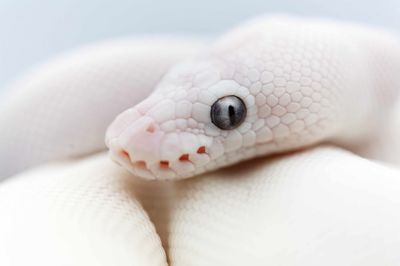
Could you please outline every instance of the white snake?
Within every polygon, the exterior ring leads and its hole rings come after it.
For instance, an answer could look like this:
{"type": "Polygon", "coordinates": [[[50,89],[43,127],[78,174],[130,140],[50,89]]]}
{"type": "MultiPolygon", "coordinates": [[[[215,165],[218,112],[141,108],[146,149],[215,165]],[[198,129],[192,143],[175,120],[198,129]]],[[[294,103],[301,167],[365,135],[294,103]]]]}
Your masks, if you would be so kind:
{"type": "MultiPolygon", "coordinates": [[[[168,179],[185,178],[255,157],[298,149],[324,141],[347,145],[357,144],[379,132],[382,124],[396,100],[400,83],[400,42],[394,34],[353,24],[321,20],[284,17],[270,17],[252,20],[224,35],[201,53],[188,60],[173,67],[162,79],[152,94],[139,104],[126,110],[118,116],[108,129],[106,143],[114,160],[136,175],[150,179],[168,179]],[[222,97],[224,99],[218,114],[211,111],[211,106],[222,97]],[[246,112],[237,113],[242,104],[246,112]]],[[[63,97],[69,93],[70,98],[54,101],[58,96],[57,88],[46,88],[28,94],[29,86],[1,109],[0,128],[3,137],[0,141],[0,160],[3,164],[0,170],[0,178],[11,175],[28,167],[51,160],[80,156],[104,149],[101,133],[108,122],[117,113],[131,105],[128,95],[118,95],[120,87],[132,86],[147,69],[123,69],[123,73],[115,73],[112,67],[107,75],[133,75],[132,84],[111,84],[115,99],[108,97],[96,98],[110,93],[102,90],[101,78],[89,84],[85,92],[73,89],[76,84],[68,84],[62,89],[67,89],[63,97]]],[[[193,54],[193,50],[180,52],[179,56],[173,56],[174,50],[168,51],[169,42],[157,44],[162,53],[150,58],[148,54],[140,60],[154,60],[149,70],[156,80],[171,63],[184,56],[193,54]]],[[[110,56],[121,62],[128,54],[117,51],[110,51],[110,56]]],[[[147,91],[132,91],[132,102],[143,99],[147,91]]],[[[79,69],[75,75],[90,75],[90,70],[79,69]]],[[[138,48],[134,59],[138,60],[142,48],[138,48]]],[[[154,45],[147,41],[142,47],[154,45]]],[[[133,85],[148,87],[149,83],[133,85]]],[[[75,67],[65,63],[60,65],[75,67]]],[[[70,76],[64,80],[74,80],[70,76]]]]}
{"type": "Polygon", "coordinates": [[[151,95],[141,103],[127,110],[118,116],[107,132],[106,141],[114,160],[136,175],[150,179],[168,179],[185,178],[251,158],[301,148],[323,141],[349,145],[361,142],[378,130],[397,96],[400,83],[400,48],[398,39],[391,34],[354,25],[292,18],[261,18],[249,22],[226,34],[199,56],[175,66],[167,73],[151,95]],[[218,109],[211,108],[215,102],[218,109]]]}

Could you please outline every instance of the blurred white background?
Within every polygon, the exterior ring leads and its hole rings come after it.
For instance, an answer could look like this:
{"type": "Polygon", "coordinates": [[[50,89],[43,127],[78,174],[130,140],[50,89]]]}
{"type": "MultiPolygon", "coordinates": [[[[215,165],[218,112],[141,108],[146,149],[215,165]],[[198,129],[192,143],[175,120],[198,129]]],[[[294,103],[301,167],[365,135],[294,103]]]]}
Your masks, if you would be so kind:
{"type": "Polygon", "coordinates": [[[61,52],[90,42],[117,37],[156,33],[204,34],[211,35],[218,33],[245,19],[258,14],[271,13],[285,13],[328,17],[365,22],[400,30],[400,0],[379,1],[365,0],[333,0],[329,1],[309,0],[249,0],[245,1],[227,0],[200,0],[196,1],[172,0],[149,0],[145,1],[135,0],[121,0],[117,1],[107,0],[16,0],[0,0],[0,91],[15,78],[31,67],[61,52]]]}

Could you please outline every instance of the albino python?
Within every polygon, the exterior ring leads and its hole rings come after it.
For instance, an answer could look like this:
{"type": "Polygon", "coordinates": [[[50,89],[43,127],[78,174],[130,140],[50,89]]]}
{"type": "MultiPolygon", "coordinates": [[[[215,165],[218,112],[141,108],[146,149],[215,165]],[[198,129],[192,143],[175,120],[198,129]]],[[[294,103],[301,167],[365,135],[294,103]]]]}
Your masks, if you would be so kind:
{"type": "Polygon", "coordinates": [[[276,17],[256,20],[238,28],[210,46],[191,40],[151,37],[117,40],[82,48],[45,64],[18,81],[7,100],[0,103],[0,179],[21,173],[0,185],[0,265],[119,265],[174,266],[187,265],[344,265],[399,265],[400,182],[398,170],[325,145],[298,154],[272,159],[265,155],[301,148],[325,141],[346,147],[373,143],[380,147],[386,146],[398,163],[400,142],[396,141],[400,133],[392,130],[400,125],[400,111],[394,120],[390,110],[397,97],[400,68],[398,40],[390,33],[357,25],[319,20],[276,17]],[[140,177],[164,179],[187,177],[253,157],[266,156],[261,159],[180,182],[146,182],[119,168],[107,157],[104,133],[117,115],[127,109],[109,128],[106,139],[113,159],[140,177]],[[152,95],[148,96],[170,67],[181,60],[188,60],[167,73],[152,95]],[[47,163],[31,171],[21,172],[30,167],[47,163]],[[48,162],[67,158],[67,162],[48,162]]]}
{"type": "Polygon", "coordinates": [[[252,20],[224,35],[201,54],[175,66],[164,76],[151,95],[139,104],[121,113],[110,126],[106,135],[106,144],[109,148],[112,159],[136,175],[149,179],[173,179],[189,177],[255,157],[302,148],[325,140],[340,145],[355,145],[379,132],[380,127],[397,97],[400,80],[400,42],[393,34],[357,25],[319,20],[275,17],[252,20]]]}
{"type": "Polygon", "coordinates": [[[189,177],[255,157],[299,149],[324,141],[351,148],[378,135],[385,135],[384,126],[397,97],[400,80],[400,43],[395,34],[365,26],[328,20],[273,16],[254,19],[225,34],[214,43],[204,45],[198,42],[164,38],[149,38],[114,42],[87,47],[48,63],[23,79],[0,106],[0,180],[34,166],[50,161],[81,157],[106,150],[107,145],[114,160],[137,176],[149,179],[175,179],[189,177]],[[104,135],[108,126],[105,144],[104,135]]]}

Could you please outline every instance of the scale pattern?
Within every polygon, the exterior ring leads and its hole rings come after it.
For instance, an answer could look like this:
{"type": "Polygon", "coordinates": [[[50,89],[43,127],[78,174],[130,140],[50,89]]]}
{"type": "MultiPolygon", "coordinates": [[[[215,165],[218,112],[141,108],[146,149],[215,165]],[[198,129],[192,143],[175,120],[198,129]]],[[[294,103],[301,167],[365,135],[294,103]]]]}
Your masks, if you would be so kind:
{"type": "Polygon", "coordinates": [[[373,30],[323,21],[316,24],[314,20],[285,19],[269,18],[253,20],[226,34],[201,55],[173,67],[158,85],[153,94],[139,104],[121,114],[109,128],[106,139],[112,158],[136,175],[151,179],[164,179],[185,178],[251,158],[305,147],[322,141],[353,142],[357,139],[362,139],[371,134],[372,130],[391,105],[382,106],[394,93],[399,80],[392,80],[380,88],[376,78],[379,72],[389,67],[400,71],[398,54],[392,54],[391,59],[383,56],[386,48],[398,47],[397,39],[388,34],[373,35],[373,30]],[[247,118],[238,128],[231,130],[221,130],[211,122],[210,107],[217,99],[228,95],[240,96],[247,107],[247,118]],[[373,46],[369,45],[371,35],[376,39],[373,46]]]}

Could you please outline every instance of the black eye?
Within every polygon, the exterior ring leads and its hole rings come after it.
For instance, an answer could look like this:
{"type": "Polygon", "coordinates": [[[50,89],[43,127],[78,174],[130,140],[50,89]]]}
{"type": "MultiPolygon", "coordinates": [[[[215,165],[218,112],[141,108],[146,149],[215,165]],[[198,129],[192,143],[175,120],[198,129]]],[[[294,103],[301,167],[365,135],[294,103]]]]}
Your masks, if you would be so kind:
{"type": "Polygon", "coordinates": [[[224,130],[228,130],[233,129],[239,126],[244,120],[246,116],[246,107],[243,101],[239,98],[235,96],[231,95],[230,96],[226,96],[219,99],[211,106],[211,122],[219,128],[224,130]]]}

